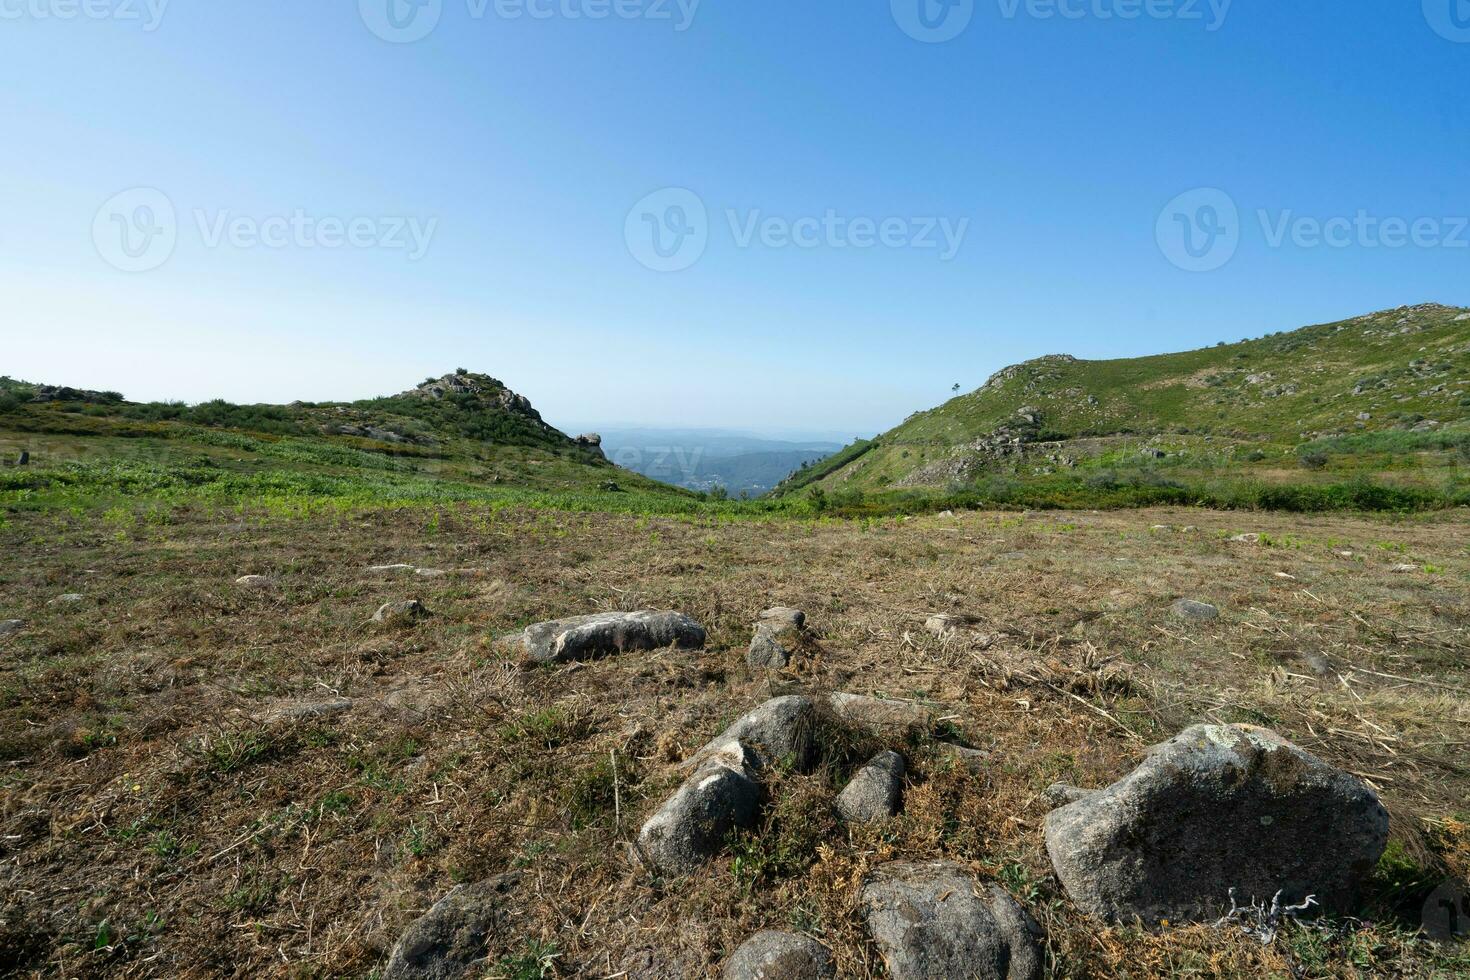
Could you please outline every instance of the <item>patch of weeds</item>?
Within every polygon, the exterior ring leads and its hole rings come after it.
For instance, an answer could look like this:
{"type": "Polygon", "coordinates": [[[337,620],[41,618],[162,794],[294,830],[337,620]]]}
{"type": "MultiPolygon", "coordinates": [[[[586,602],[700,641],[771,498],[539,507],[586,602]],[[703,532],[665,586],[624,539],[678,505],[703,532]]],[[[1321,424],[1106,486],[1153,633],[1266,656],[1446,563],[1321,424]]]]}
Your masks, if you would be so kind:
{"type": "Polygon", "coordinates": [[[760,826],[751,831],[740,831],[732,835],[728,846],[734,856],[731,871],[747,895],[760,883],[793,877],[806,871],[816,859],[817,847],[839,835],[830,797],[819,779],[814,777],[798,777],[784,781],[784,785],[770,790],[770,796],[777,801],[768,808],[760,826]]]}
{"type": "Polygon", "coordinates": [[[501,957],[490,975],[491,980],[541,980],[551,975],[555,961],[561,954],[558,943],[527,938],[520,953],[501,957]]]}
{"type": "Polygon", "coordinates": [[[234,888],[223,897],[220,903],[223,910],[251,915],[260,915],[274,906],[279,883],[271,876],[256,868],[252,867],[246,869],[234,888]]]}
{"type": "Polygon", "coordinates": [[[634,774],[624,771],[622,766],[615,773],[611,758],[601,758],[580,769],[562,786],[561,799],[569,814],[573,829],[578,830],[606,821],[615,810],[619,784],[625,787],[635,780],[630,778],[634,774]]]}
{"type": "Polygon", "coordinates": [[[433,850],[437,843],[433,834],[424,826],[416,821],[411,821],[403,837],[405,849],[416,858],[421,858],[433,850]]]}
{"type": "Polygon", "coordinates": [[[354,802],[354,798],[346,792],[334,791],[323,796],[318,805],[318,812],[324,814],[342,814],[347,812],[354,802]]]}
{"type": "Polygon", "coordinates": [[[158,858],[166,860],[178,856],[183,848],[182,843],[175,834],[167,830],[161,830],[154,834],[149,844],[149,848],[158,858]]]}
{"type": "Polygon", "coordinates": [[[1028,903],[1035,903],[1041,894],[1041,883],[1024,864],[1016,861],[1005,861],[997,872],[996,877],[1006,890],[1021,901],[1028,903]]]}
{"type": "Polygon", "coordinates": [[[514,868],[521,869],[533,866],[542,856],[551,850],[551,844],[545,841],[537,840],[528,843],[520,854],[516,856],[512,863],[514,868]]]}
{"type": "Polygon", "coordinates": [[[498,733],[502,741],[508,745],[527,743],[536,743],[548,749],[577,742],[591,733],[587,720],[558,705],[525,713],[502,726],[498,733]]]}
{"type": "Polygon", "coordinates": [[[213,737],[207,737],[198,743],[198,751],[210,771],[225,774],[236,772],[265,757],[274,746],[268,733],[225,730],[213,737]]]}

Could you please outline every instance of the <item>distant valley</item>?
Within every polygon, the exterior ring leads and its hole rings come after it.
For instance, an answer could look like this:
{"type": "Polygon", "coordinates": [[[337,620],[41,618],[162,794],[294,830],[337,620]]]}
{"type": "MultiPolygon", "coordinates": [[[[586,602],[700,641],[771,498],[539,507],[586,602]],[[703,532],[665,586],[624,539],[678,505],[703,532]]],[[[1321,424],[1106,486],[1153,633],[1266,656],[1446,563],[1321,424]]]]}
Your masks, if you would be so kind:
{"type": "Polygon", "coordinates": [[[709,492],[721,487],[731,496],[747,495],[753,497],[765,494],[804,465],[823,459],[842,449],[843,441],[774,439],[731,430],[715,429],[679,429],[625,428],[602,431],[602,449],[610,462],[655,480],[696,491],[709,492]]]}

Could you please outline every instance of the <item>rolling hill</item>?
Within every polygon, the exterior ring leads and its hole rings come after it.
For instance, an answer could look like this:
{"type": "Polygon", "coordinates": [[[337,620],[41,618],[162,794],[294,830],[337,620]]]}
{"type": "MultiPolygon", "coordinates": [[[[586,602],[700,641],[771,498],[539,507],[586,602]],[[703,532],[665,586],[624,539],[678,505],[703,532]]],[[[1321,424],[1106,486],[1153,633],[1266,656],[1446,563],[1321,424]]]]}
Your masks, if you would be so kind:
{"type": "Polygon", "coordinates": [[[1393,485],[1439,489],[1461,485],[1470,435],[1470,310],[1424,304],[1188,352],[1119,360],[1087,361],[1056,354],[1006,368],[977,390],[910,418],[873,440],[857,443],[784,481],[777,494],[916,491],[953,493],[1018,484],[1102,490],[1118,486],[1199,484],[1203,481],[1311,484],[1370,477],[1393,485]]]}
{"type": "Polygon", "coordinates": [[[459,370],[395,395],[347,403],[294,402],[288,405],[239,405],[217,400],[199,404],[130,402],[117,392],[98,392],[0,378],[0,452],[10,463],[26,452],[28,467],[12,469],[8,479],[51,490],[73,478],[90,484],[113,483],[119,491],[186,489],[242,497],[301,491],[318,494],[363,492],[375,498],[470,495],[499,487],[528,491],[601,495],[634,493],[693,498],[687,493],[614,466],[603,454],[597,436],[569,437],[544,421],[528,400],[491,376],[459,370]]]}

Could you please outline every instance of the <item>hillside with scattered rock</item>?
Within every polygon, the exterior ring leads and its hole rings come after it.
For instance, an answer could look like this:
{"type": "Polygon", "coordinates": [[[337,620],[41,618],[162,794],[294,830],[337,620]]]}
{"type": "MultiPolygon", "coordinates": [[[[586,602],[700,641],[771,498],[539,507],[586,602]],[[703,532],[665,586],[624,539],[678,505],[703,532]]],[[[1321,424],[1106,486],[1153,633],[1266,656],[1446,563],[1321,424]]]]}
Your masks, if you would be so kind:
{"type": "Polygon", "coordinates": [[[795,474],[777,493],[907,491],[1003,490],[1006,481],[1099,492],[1130,485],[1196,486],[1211,482],[1314,483],[1369,478],[1395,485],[1439,488],[1470,459],[1470,310],[1430,304],[1398,309],[1184,353],[1111,361],[1085,361],[1066,355],[1046,356],[1000,370],[979,389],[911,417],[894,429],[795,474]]]}

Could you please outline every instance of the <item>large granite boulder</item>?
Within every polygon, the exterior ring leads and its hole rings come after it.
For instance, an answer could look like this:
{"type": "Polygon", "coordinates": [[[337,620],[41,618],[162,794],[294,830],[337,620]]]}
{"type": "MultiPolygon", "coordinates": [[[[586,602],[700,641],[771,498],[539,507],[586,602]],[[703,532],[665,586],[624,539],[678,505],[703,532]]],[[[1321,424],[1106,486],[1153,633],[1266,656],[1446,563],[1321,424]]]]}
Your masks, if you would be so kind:
{"type": "Polygon", "coordinates": [[[964,978],[968,980],[1039,980],[1043,968],[1042,930],[1032,917],[1004,890],[993,885],[983,887],[961,866],[943,861],[926,863],[894,862],[875,869],[860,894],[869,933],[880,951],[891,980],[936,980],[940,978],[964,978]]]}
{"type": "Polygon", "coordinates": [[[634,612],[609,612],[540,623],[527,627],[518,639],[522,652],[531,661],[539,663],[558,663],[629,651],[661,649],[665,647],[698,648],[704,645],[707,631],[687,615],[672,611],[643,610],[634,612]]]}
{"type": "Polygon", "coordinates": [[[779,764],[787,764],[800,771],[808,770],[816,759],[816,706],[810,697],[795,695],[769,700],[735,721],[722,733],[695,753],[690,764],[696,765],[731,742],[738,742],[743,746],[752,765],[758,770],[779,764]]]}
{"type": "Polygon", "coordinates": [[[454,889],[407,929],[392,950],[382,980],[454,980],[480,976],[486,967],[489,941],[506,921],[507,897],[518,882],[517,875],[509,874],[454,889]]]}
{"type": "Polygon", "coordinates": [[[1328,765],[1274,733],[1257,727],[1200,725],[1156,747],[1136,770],[1111,786],[1051,812],[1045,822],[1045,840],[1055,870],[1073,901],[1086,912],[1111,922],[1209,921],[1229,908],[1232,887],[1241,901],[1270,901],[1278,891],[1292,905],[1313,894],[1324,908],[1345,911],[1352,905],[1359,883],[1372,871],[1386,847],[1389,819],[1376,794],[1359,780],[1328,765]]]}
{"type": "Polygon", "coordinates": [[[753,827],[759,816],[761,790],[750,769],[750,760],[739,742],[731,741],[709,755],[669,799],[645,822],[638,835],[637,850],[645,862],[656,871],[669,877],[691,873],[719,851],[732,831],[753,827]]]}
{"type": "Polygon", "coordinates": [[[740,946],[727,962],[722,972],[723,980],[827,980],[836,976],[835,967],[829,951],[817,941],[803,935],[768,930],[754,934],[740,946]]]}

